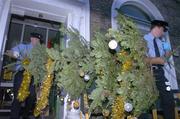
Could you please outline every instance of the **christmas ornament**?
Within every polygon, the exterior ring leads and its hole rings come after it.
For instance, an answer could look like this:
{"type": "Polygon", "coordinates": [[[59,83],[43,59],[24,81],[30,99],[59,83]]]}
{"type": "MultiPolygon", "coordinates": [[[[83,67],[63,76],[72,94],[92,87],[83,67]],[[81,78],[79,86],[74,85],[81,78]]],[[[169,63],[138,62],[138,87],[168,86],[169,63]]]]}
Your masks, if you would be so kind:
{"type": "Polygon", "coordinates": [[[78,100],[77,100],[73,102],[73,105],[74,109],[79,109],[79,107],[80,105],[78,100]]]}
{"type": "Polygon", "coordinates": [[[61,104],[64,104],[64,97],[60,97],[59,99],[60,99],[61,104]]]}
{"type": "Polygon", "coordinates": [[[111,50],[116,50],[114,51],[118,52],[120,51],[120,47],[117,42],[116,40],[111,40],[108,44],[108,45],[111,50]]]}
{"type": "Polygon", "coordinates": [[[81,70],[79,72],[80,77],[84,77],[85,73],[81,70]]]}
{"type": "Polygon", "coordinates": [[[62,97],[59,99],[63,102],[64,101],[64,97],[62,97]]]}
{"type": "Polygon", "coordinates": [[[67,100],[68,103],[71,103],[71,99],[69,97],[67,100]]]}
{"type": "Polygon", "coordinates": [[[168,85],[166,88],[167,91],[170,91],[171,89],[170,85],[169,87],[168,85]]]}
{"type": "Polygon", "coordinates": [[[132,111],[133,107],[131,103],[125,103],[124,107],[125,111],[130,112],[132,111]]]}
{"type": "Polygon", "coordinates": [[[84,78],[85,81],[89,81],[90,77],[89,75],[85,75],[84,78]]]}
{"type": "Polygon", "coordinates": [[[104,108],[102,112],[104,117],[108,117],[110,115],[110,111],[106,109],[105,110],[104,108]]]}

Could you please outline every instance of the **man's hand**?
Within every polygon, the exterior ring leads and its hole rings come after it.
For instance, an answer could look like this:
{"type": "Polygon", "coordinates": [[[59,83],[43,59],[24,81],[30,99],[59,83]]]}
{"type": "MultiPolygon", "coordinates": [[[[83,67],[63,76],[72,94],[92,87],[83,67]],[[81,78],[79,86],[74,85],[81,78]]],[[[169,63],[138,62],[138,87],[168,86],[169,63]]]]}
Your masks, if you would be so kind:
{"type": "Polygon", "coordinates": [[[17,56],[15,56],[13,51],[9,50],[8,50],[3,54],[5,55],[15,59],[17,59],[17,56]]]}

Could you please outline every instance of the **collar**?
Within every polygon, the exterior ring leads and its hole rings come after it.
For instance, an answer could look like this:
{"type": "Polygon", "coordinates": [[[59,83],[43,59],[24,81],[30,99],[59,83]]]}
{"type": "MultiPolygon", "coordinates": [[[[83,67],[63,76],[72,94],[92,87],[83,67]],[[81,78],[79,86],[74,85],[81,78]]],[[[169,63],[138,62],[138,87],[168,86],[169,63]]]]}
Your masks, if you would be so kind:
{"type": "Polygon", "coordinates": [[[149,33],[148,34],[149,39],[153,40],[155,38],[151,32],[149,33]]]}

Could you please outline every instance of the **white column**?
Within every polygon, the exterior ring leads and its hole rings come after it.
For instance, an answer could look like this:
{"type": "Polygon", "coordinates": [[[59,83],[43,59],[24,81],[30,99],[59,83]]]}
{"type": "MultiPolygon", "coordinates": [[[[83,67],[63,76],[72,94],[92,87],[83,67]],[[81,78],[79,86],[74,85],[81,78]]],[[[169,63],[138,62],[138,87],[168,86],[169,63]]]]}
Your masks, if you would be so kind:
{"type": "Polygon", "coordinates": [[[0,15],[0,67],[1,69],[3,59],[3,55],[5,43],[7,39],[7,35],[9,26],[10,14],[10,6],[11,0],[0,0],[0,4],[2,5],[0,15]]]}

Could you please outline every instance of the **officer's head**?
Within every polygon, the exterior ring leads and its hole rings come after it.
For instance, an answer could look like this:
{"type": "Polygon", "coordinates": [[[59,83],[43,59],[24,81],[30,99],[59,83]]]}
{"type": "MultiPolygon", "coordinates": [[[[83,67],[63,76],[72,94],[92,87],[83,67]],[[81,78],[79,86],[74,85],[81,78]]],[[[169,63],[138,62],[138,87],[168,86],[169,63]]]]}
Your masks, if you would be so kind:
{"type": "Polygon", "coordinates": [[[43,39],[42,41],[42,35],[38,33],[34,33],[34,32],[30,34],[30,39],[33,46],[39,43],[42,43],[43,39]]]}
{"type": "Polygon", "coordinates": [[[164,32],[166,32],[168,30],[167,26],[168,28],[168,23],[164,21],[160,20],[153,20],[151,23],[151,32],[155,37],[159,37],[163,36],[164,32]]]}

